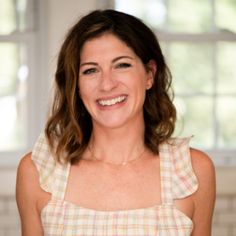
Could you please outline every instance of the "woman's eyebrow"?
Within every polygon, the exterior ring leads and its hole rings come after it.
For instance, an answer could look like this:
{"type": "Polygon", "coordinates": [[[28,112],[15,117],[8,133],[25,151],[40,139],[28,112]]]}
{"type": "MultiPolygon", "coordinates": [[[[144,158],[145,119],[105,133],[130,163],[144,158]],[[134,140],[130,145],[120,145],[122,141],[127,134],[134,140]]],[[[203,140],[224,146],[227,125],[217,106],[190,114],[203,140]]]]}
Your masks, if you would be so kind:
{"type": "MultiPolygon", "coordinates": [[[[134,58],[130,56],[120,56],[115,58],[112,60],[112,63],[114,63],[119,60],[122,59],[126,59],[124,58],[134,60],[134,58]]],[[[99,64],[95,62],[83,62],[85,63],[81,63],[80,66],[80,67],[84,66],[89,65],[97,66],[99,64]]]]}
{"type": "Polygon", "coordinates": [[[134,58],[130,56],[120,56],[115,58],[112,60],[112,64],[113,63],[121,59],[126,59],[124,58],[134,60],[134,58]]]}
{"type": "Polygon", "coordinates": [[[97,66],[99,64],[95,62],[83,62],[85,63],[81,63],[80,66],[81,67],[86,65],[90,65],[97,66]]]}

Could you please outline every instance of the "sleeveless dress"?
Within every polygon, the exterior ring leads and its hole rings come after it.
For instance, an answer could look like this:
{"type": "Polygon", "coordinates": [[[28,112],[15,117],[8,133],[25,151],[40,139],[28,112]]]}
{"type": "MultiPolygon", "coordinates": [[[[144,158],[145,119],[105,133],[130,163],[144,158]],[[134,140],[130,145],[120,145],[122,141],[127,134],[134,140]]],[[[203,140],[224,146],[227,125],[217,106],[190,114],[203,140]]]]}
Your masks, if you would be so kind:
{"type": "Polygon", "coordinates": [[[198,186],[198,182],[192,168],[189,147],[189,142],[190,138],[180,139],[171,139],[167,142],[160,145],[159,150],[160,159],[161,193],[161,204],[146,208],[111,211],[102,211],[85,208],[70,202],[64,200],[70,168],[70,164],[62,165],[56,162],[50,153],[48,145],[44,134],[41,134],[33,148],[32,159],[39,173],[40,185],[44,191],[51,193],[51,198],[40,214],[45,236],[119,236],[190,236],[193,228],[193,222],[184,213],[177,209],[173,203],[174,199],[179,199],[187,197],[196,191],[198,186]]]}

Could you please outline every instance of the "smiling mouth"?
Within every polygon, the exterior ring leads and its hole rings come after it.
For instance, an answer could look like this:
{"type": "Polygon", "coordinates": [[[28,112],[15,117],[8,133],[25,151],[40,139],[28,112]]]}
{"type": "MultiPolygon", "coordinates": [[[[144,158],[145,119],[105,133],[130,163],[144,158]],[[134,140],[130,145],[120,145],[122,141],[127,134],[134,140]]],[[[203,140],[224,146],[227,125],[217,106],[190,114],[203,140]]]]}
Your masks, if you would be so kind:
{"type": "Polygon", "coordinates": [[[98,100],[98,104],[104,106],[110,106],[123,102],[125,99],[126,101],[127,96],[121,95],[123,96],[119,96],[115,98],[109,99],[104,99],[98,100]]]}

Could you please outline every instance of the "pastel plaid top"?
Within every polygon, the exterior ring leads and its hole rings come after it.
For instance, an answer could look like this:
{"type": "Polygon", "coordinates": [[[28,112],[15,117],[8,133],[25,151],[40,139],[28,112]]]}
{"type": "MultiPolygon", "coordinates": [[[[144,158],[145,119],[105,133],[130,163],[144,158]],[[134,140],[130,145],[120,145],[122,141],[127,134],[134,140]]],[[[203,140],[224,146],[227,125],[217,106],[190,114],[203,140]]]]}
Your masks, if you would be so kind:
{"type": "Polygon", "coordinates": [[[70,168],[70,164],[64,165],[55,162],[50,153],[44,134],[41,134],[34,147],[32,154],[32,158],[39,172],[40,184],[43,189],[51,194],[51,199],[41,212],[41,219],[45,236],[57,236],[61,235],[72,236],[77,236],[81,235],[86,236],[155,236],[190,236],[193,228],[193,222],[173,204],[174,199],[179,199],[190,195],[196,191],[198,184],[197,179],[193,171],[191,163],[189,147],[189,138],[185,139],[170,139],[168,143],[161,144],[160,148],[161,204],[146,208],[126,210],[110,211],[99,211],[82,207],[64,200],[70,168]]]}

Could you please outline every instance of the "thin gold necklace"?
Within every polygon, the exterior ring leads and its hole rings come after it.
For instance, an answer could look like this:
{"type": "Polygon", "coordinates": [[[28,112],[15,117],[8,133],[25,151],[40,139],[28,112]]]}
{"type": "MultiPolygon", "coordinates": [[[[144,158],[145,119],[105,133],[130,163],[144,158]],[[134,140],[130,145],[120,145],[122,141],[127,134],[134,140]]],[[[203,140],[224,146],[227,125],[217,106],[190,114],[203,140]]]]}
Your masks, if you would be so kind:
{"type": "Polygon", "coordinates": [[[90,146],[88,146],[88,149],[93,159],[97,161],[112,165],[120,166],[124,166],[141,158],[143,155],[145,151],[145,146],[144,148],[140,154],[135,158],[131,160],[127,161],[123,161],[122,163],[115,163],[107,161],[103,161],[103,160],[97,158],[93,153],[90,146]]]}

